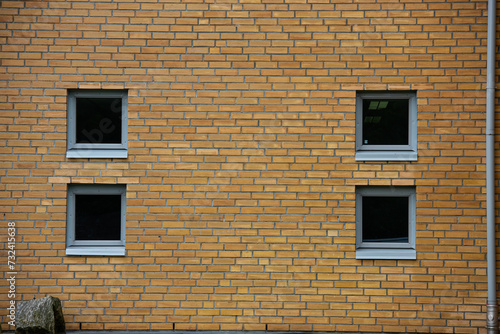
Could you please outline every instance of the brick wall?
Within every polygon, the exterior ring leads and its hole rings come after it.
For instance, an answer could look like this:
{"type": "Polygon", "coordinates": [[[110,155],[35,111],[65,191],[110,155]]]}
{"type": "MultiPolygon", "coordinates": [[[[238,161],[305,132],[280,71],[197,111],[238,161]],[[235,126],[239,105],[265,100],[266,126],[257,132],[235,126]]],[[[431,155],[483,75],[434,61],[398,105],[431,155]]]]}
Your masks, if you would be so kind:
{"type": "MultiPolygon", "coordinates": [[[[485,189],[485,102],[487,1],[277,0],[261,1],[227,0],[5,1],[0,3],[0,196],[3,238],[10,220],[17,225],[17,301],[52,295],[61,298],[68,330],[244,330],[485,333],[486,276],[485,189]],[[417,192],[417,260],[355,260],[355,185],[413,185],[417,192]],[[415,162],[355,162],[355,92],[364,90],[417,91],[419,160],[415,162]],[[69,183],[127,184],[126,257],[66,256],[66,190],[69,183]],[[129,89],[129,157],[125,159],[66,159],[67,89],[129,89]]],[[[6,330],[8,300],[2,293],[0,313],[6,330]]],[[[9,288],[2,278],[1,289],[9,288]]]]}

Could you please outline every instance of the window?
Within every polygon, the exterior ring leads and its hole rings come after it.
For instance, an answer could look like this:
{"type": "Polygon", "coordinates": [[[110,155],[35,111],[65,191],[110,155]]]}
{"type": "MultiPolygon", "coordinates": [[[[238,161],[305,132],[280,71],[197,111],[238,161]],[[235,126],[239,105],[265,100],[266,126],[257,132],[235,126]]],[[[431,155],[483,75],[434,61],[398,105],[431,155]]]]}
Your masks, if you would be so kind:
{"type": "Polygon", "coordinates": [[[68,186],[67,211],[67,242],[66,255],[125,255],[125,231],[126,209],[126,185],[77,185],[73,184],[68,186]]]}
{"type": "Polygon", "coordinates": [[[416,97],[415,93],[399,92],[385,92],[383,93],[373,92],[358,93],[356,104],[356,160],[370,161],[370,160],[399,161],[405,160],[409,161],[413,161],[417,160],[417,112],[416,97]]]}
{"type": "Polygon", "coordinates": [[[416,221],[416,192],[414,187],[357,187],[356,192],[356,259],[416,259],[415,239],[416,221]]]}
{"type": "Polygon", "coordinates": [[[127,143],[128,133],[127,129],[128,119],[128,100],[126,91],[106,90],[77,90],[73,91],[69,91],[67,104],[68,122],[68,129],[67,158],[127,158],[127,143]]]}

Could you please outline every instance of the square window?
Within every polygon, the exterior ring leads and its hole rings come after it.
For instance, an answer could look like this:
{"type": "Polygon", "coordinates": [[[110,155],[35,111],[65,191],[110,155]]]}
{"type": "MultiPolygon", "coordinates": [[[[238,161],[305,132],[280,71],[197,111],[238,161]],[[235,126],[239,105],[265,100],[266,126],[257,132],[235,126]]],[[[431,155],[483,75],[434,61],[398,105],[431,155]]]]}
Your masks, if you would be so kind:
{"type": "Polygon", "coordinates": [[[126,208],[126,185],[77,185],[73,184],[68,186],[67,211],[67,240],[66,255],[125,255],[125,230],[126,208]]]}
{"type": "Polygon", "coordinates": [[[415,245],[416,197],[415,187],[357,187],[356,192],[356,259],[416,259],[415,245]]]}
{"type": "Polygon", "coordinates": [[[358,93],[356,104],[356,160],[381,160],[388,161],[405,160],[412,161],[417,160],[417,110],[415,93],[397,92],[386,92],[382,93],[374,92],[369,93],[358,93]]]}
{"type": "Polygon", "coordinates": [[[75,240],[120,240],[121,236],[121,195],[104,195],[82,194],[75,194],[75,240]]]}
{"type": "Polygon", "coordinates": [[[87,143],[112,144],[117,144],[121,143],[122,131],[122,112],[122,102],[121,98],[90,98],[76,97],[76,143],[80,144],[87,143]]]}
{"type": "Polygon", "coordinates": [[[68,92],[68,137],[67,158],[127,158],[127,147],[128,133],[127,129],[128,117],[128,95],[126,91],[106,90],[77,90],[68,92]]]}

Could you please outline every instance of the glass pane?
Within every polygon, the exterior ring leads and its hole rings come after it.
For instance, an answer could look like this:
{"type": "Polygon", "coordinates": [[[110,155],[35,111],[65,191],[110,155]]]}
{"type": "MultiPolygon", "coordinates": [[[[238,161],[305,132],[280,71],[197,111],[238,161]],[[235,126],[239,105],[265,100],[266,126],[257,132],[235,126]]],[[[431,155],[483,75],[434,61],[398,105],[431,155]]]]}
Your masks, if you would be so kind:
{"type": "Polygon", "coordinates": [[[75,195],[75,240],[120,240],[121,228],[121,195],[75,195]]]}
{"type": "Polygon", "coordinates": [[[409,242],[409,224],[408,219],[409,201],[408,197],[377,197],[363,196],[362,203],[362,236],[363,242],[401,242],[405,243],[409,242]]]}
{"type": "Polygon", "coordinates": [[[76,143],[121,143],[122,127],[122,105],[121,98],[76,98],[76,143]]]}
{"type": "Polygon", "coordinates": [[[409,145],[409,101],[398,99],[393,100],[387,99],[363,99],[363,145],[409,145]]]}

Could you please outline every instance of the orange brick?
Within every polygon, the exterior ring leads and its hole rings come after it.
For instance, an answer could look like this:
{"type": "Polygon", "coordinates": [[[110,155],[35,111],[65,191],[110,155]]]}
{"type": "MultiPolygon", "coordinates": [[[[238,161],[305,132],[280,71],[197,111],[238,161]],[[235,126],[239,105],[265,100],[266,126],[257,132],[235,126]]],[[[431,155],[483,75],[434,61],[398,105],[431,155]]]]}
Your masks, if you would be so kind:
{"type": "MultiPolygon", "coordinates": [[[[483,332],[486,291],[485,232],[485,116],[486,0],[467,2],[388,3],[379,0],[356,3],[232,3],[172,2],[167,5],[133,0],[97,3],[49,1],[42,2],[4,1],[0,9],[2,70],[0,77],[0,159],[1,206],[5,222],[16,222],[16,261],[19,300],[53,293],[62,299],[68,329],[101,331],[204,330],[399,332],[483,332]],[[417,260],[356,260],[356,186],[415,186],[417,194],[417,260]],[[66,256],[67,184],[127,184],[126,257],[66,256]],[[415,91],[417,95],[418,161],[355,161],[356,97],[357,91],[415,91]],[[128,159],[67,159],[67,89],[128,89],[128,159]]],[[[0,228],[5,242],[6,224],[0,228]]]]}

